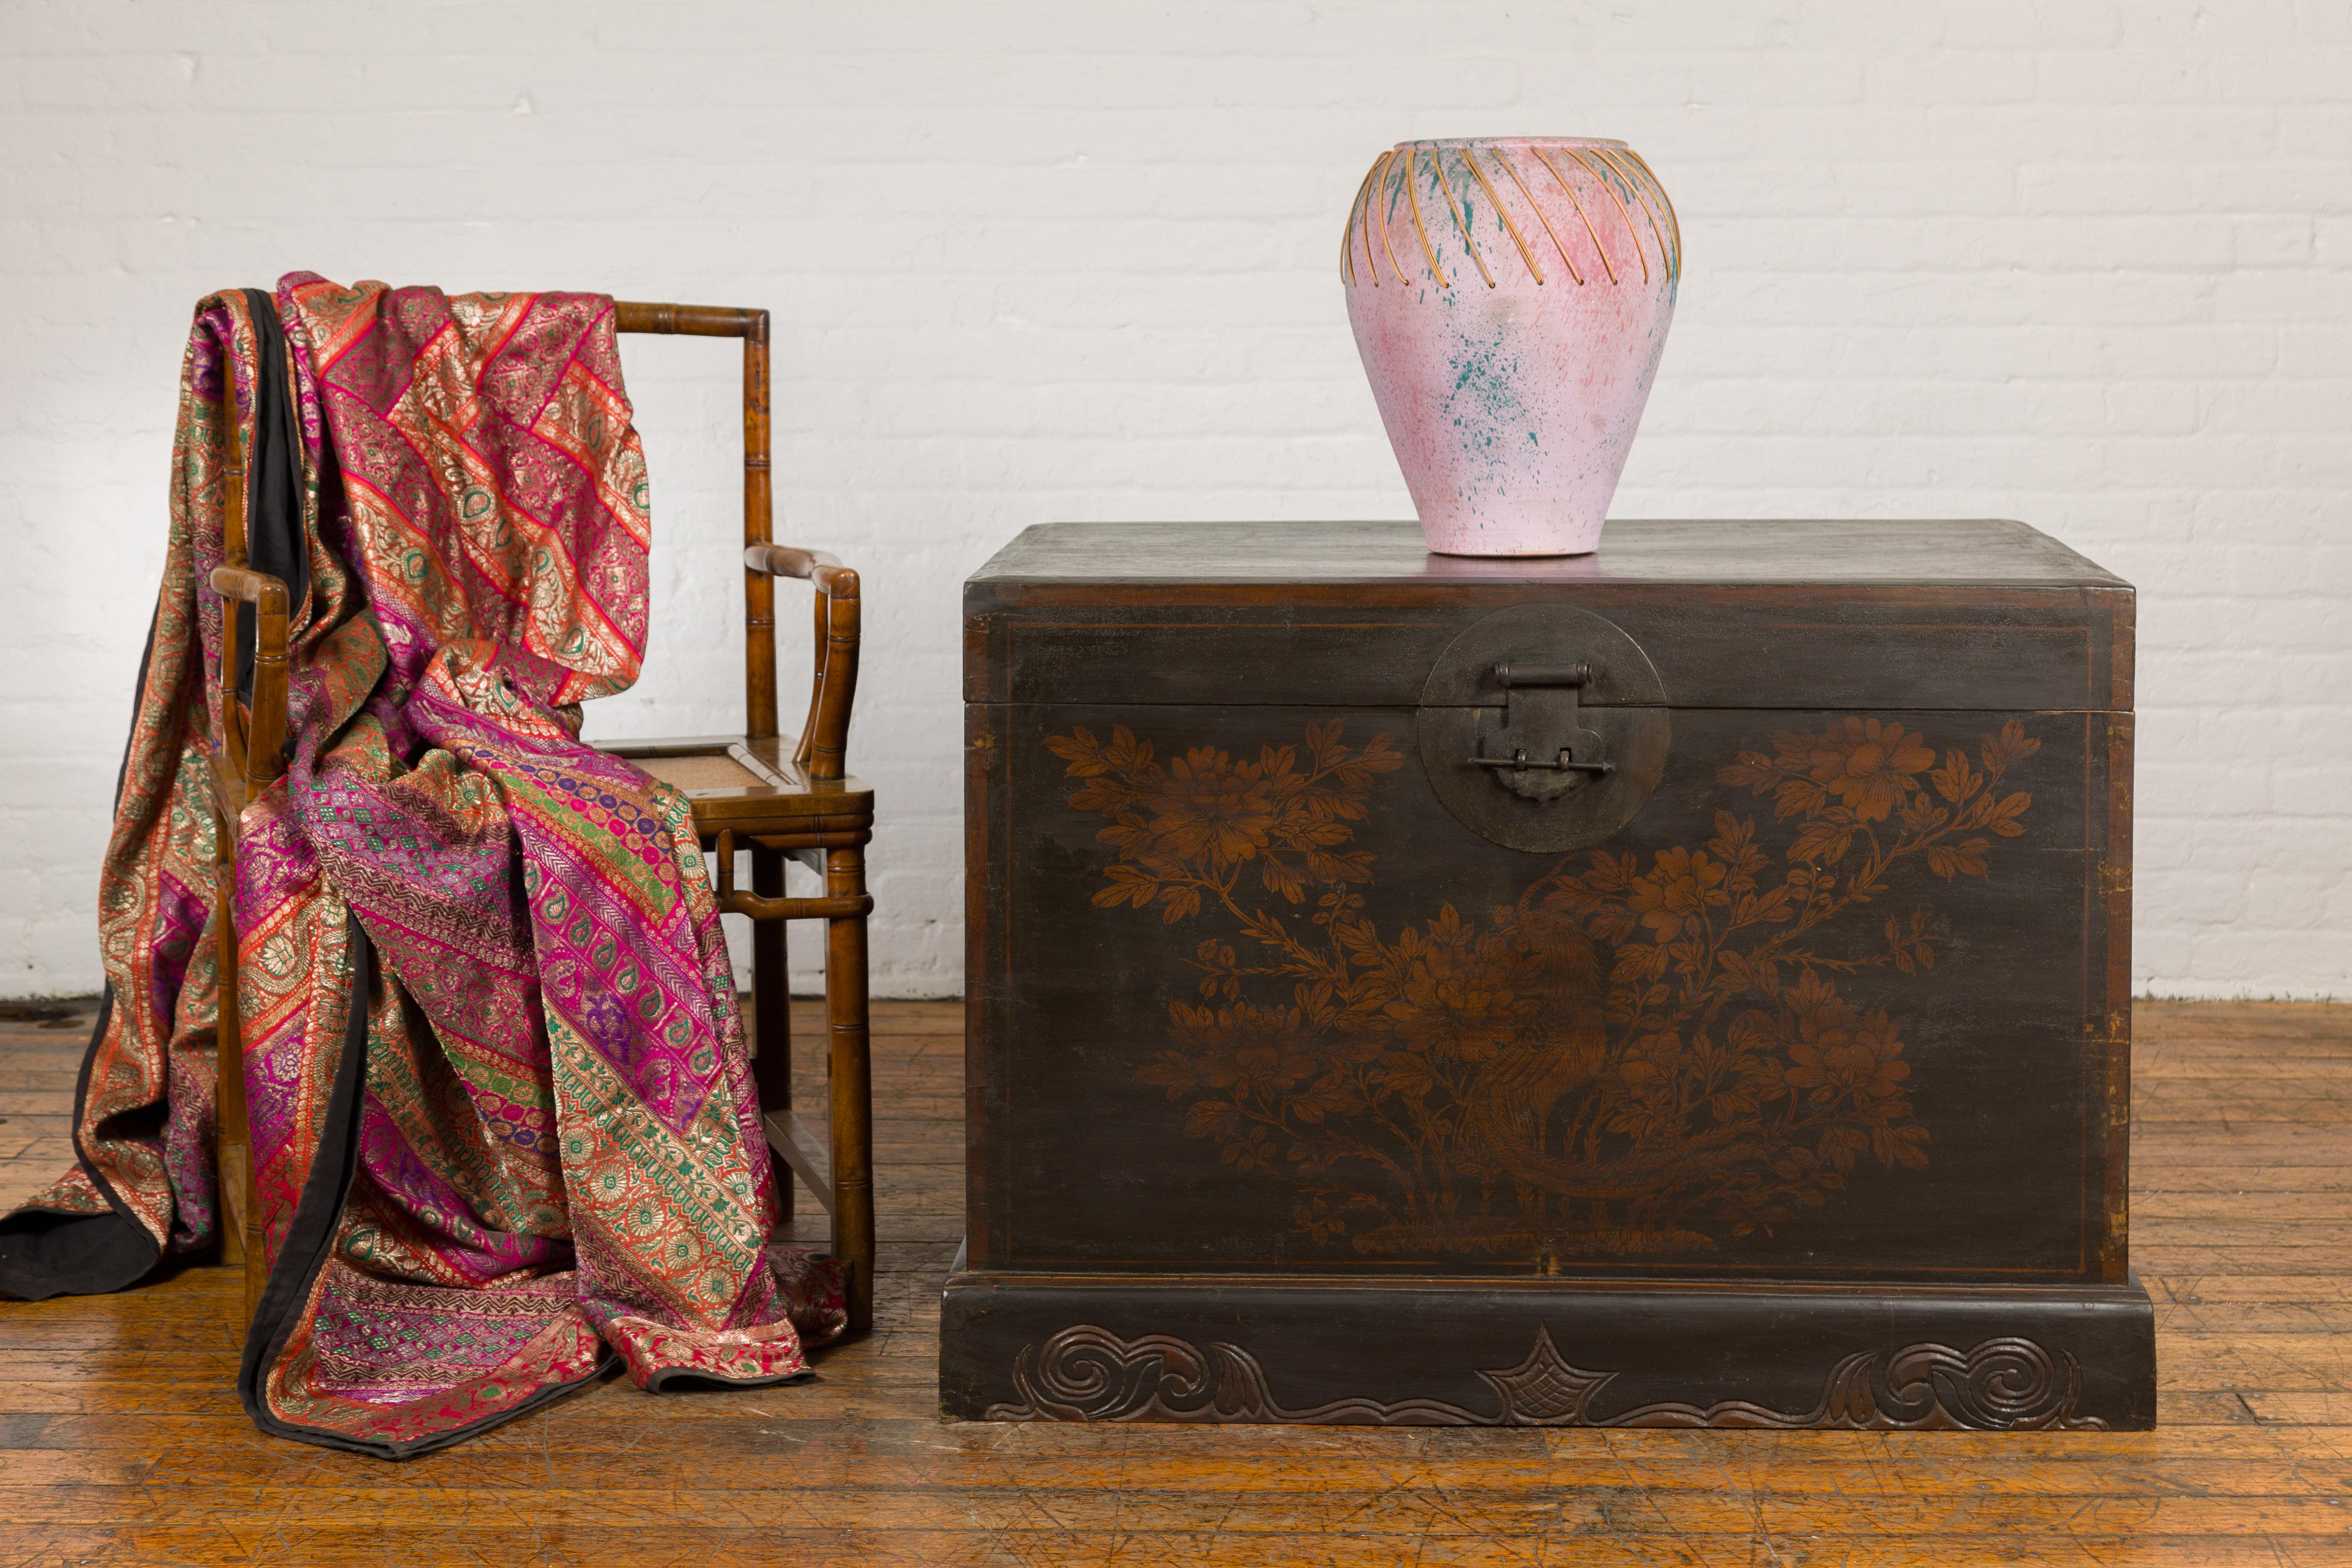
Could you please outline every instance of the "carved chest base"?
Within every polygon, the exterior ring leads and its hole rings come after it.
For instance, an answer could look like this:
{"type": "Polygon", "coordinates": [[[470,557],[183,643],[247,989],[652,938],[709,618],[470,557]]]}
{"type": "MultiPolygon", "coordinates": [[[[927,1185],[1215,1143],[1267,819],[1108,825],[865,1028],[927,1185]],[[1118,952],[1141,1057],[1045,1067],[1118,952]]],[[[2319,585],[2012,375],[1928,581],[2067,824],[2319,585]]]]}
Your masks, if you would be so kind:
{"type": "Polygon", "coordinates": [[[1043,1281],[959,1271],[948,1282],[942,1327],[942,1411],[968,1419],[1287,1424],[1889,1430],[2145,1430],[2155,1424],[2151,1302],[2138,1285],[2055,1289],[1788,1288],[1701,1289],[1429,1279],[1383,1282],[1251,1280],[1243,1290],[1212,1281],[1111,1279],[1043,1281]]]}

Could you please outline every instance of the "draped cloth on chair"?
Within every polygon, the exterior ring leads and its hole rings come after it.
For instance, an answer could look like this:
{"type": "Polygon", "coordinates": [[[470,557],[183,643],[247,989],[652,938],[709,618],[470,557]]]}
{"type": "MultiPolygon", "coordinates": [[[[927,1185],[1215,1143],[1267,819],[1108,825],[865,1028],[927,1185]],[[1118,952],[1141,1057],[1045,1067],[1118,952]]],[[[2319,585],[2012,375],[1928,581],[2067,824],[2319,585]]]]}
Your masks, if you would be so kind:
{"type": "Polygon", "coordinates": [[[289,770],[243,814],[234,895],[253,1151],[270,1276],[246,1344],[239,1388],[268,1432],[395,1458],[454,1440],[555,1397],[618,1356],[644,1387],[677,1375],[755,1384],[805,1376],[803,1340],[840,1331],[838,1277],[828,1262],[767,1247],[777,1205],[724,943],[684,798],[578,741],[580,701],[625,689],[638,675],[647,621],[646,476],[623,385],[608,297],[339,286],[297,272],[275,291],[225,291],[200,305],[183,367],[167,561],[101,879],[100,929],[110,993],[77,1091],[78,1167],[0,1226],[0,1292],[26,1298],[118,1289],[215,1237],[212,786],[205,752],[216,726],[223,616],[205,579],[221,559],[225,468],[234,449],[247,454],[251,560],[290,585],[289,770]]]}

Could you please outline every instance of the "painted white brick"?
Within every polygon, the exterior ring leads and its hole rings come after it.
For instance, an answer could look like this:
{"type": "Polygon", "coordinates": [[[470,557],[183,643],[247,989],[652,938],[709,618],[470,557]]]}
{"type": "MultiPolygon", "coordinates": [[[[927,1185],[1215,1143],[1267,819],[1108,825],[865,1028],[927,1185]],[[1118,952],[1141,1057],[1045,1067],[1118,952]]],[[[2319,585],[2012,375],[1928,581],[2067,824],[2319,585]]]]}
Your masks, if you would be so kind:
{"type": "Polygon", "coordinates": [[[1890,52],[1866,58],[1864,67],[1867,98],[1875,102],[1897,105],[1934,100],[1978,103],[2022,102],[2035,98],[2040,90],[2039,59],[2035,52],[2005,47],[1973,49],[1948,47],[1927,51],[1890,52]]]}
{"type": "MultiPolygon", "coordinates": [[[[1925,0],[1531,8],[1505,0],[1211,0],[1167,8],[1047,0],[1016,8],[919,0],[363,4],[357,0],[23,0],[0,11],[0,656],[16,667],[0,777],[0,994],[90,988],[95,863],[156,569],[178,353],[194,298],[292,268],[469,287],[567,286],[774,309],[781,526],[866,569],[872,641],[856,765],[882,789],[876,979],[886,993],[950,994],[961,984],[957,583],[1021,525],[1050,518],[1405,516],[1409,510],[1356,361],[1332,265],[1339,216],[1375,152],[1406,135],[1544,130],[1627,137],[1675,194],[1690,256],[1675,336],[1616,508],[1621,515],[2022,515],[2142,584],[2138,982],[2161,994],[2352,994],[2352,6],[2283,0],[1925,0]]],[[[625,351],[656,486],[656,612],[645,683],[592,714],[593,735],[723,729],[736,719],[731,360],[708,344],[631,340],[625,351]]]]}
{"type": "MultiPolygon", "coordinates": [[[[2063,48],[2033,50],[2039,97],[2052,102],[2120,110],[2127,114],[2144,111],[2147,107],[2209,103],[2212,99],[2209,84],[2210,60],[2219,52],[2170,35],[2162,45],[2087,50],[2063,48]]],[[[2250,101],[2263,104],[2272,100],[2266,96],[2250,101]]]]}
{"type": "Polygon", "coordinates": [[[2126,15],[2149,16],[2150,8],[2103,3],[2099,0],[2070,0],[2055,6],[2038,0],[1990,0],[1984,4],[1956,6],[1941,16],[1936,41],[1947,48],[2016,48],[2030,39],[2030,45],[2051,48],[2108,47],[2123,42],[2126,15]]]}
{"type": "Polygon", "coordinates": [[[2137,104],[2105,106],[2097,116],[2099,155],[2119,159],[2177,159],[2195,163],[2209,160],[2224,161],[2232,171],[2243,174],[2247,162],[2294,152],[2282,144],[2282,109],[2266,104],[2256,107],[2202,106],[2195,113],[2184,113],[2177,104],[2144,101],[2137,104]]]}
{"type": "Polygon", "coordinates": [[[2279,126],[2279,153],[2289,157],[2308,157],[2325,160],[2341,156],[2342,149],[2352,142],[2352,108],[2330,100],[2323,102],[2282,105],[2277,111],[2279,126]]]}

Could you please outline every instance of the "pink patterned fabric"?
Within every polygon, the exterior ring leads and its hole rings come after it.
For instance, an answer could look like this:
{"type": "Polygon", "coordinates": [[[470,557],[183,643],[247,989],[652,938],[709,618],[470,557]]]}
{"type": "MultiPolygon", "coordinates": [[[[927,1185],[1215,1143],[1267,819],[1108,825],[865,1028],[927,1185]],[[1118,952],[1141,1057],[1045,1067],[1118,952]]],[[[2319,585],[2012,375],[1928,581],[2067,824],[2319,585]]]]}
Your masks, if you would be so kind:
{"type": "Polygon", "coordinates": [[[391,1456],[419,1451],[515,1414],[591,1375],[612,1350],[648,1388],[676,1375],[760,1384],[807,1375],[796,1319],[821,1339],[841,1331],[839,1275],[768,1255],[777,1204],[723,940],[685,800],[578,740],[579,702],[630,685],[646,639],[646,484],[604,297],[348,288],[294,273],[274,297],[219,295],[201,308],[184,378],[173,548],[157,635],[171,677],[148,680],[126,776],[154,783],[126,801],[121,879],[137,894],[125,934],[108,942],[114,1016],[92,1054],[102,1075],[79,1116],[83,1167],[41,1200],[52,1215],[127,1215],[157,1247],[200,1246],[214,1232],[210,1086],[209,782],[199,759],[221,639],[218,605],[195,586],[218,559],[227,417],[254,453],[274,313],[282,339],[310,590],[295,610],[289,768],[242,819],[235,899],[251,1128],[272,1280],[246,1354],[247,1404],[267,1430],[391,1456]],[[126,1110],[167,1105],[161,1138],[126,1134],[126,1110]]]}

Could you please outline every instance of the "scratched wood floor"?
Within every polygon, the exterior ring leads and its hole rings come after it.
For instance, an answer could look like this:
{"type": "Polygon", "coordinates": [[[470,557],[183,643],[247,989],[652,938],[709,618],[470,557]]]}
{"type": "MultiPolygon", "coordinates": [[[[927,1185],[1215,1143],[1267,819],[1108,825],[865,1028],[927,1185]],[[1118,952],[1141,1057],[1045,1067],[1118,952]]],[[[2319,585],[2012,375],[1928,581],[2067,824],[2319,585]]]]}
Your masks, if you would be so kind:
{"type": "MultiPolygon", "coordinates": [[[[116,1297],[0,1308],[0,1565],[68,1563],[925,1564],[1565,1564],[2352,1563],[2352,1006],[2144,1005],[2137,1015],[2134,1259],[2158,1302],[2161,1429],[2152,1434],[2000,1436],[1025,1426],[943,1424],[934,1411],[938,1287],[960,1230],[961,1013],[952,1004],[880,1006],[876,1069],[883,1261],[876,1335],[819,1356],[820,1380],[798,1388],[649,1396],[614,1381],[455,1449],[397,1466],[260,1438],[236,1407],[225,1271],[200,1268],[116,1297]]],[[[0,1022],[0,1205],[14,1204],[61,1164],[85,1019],[0,1022]]]]}

